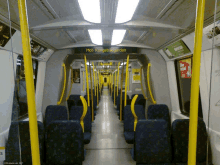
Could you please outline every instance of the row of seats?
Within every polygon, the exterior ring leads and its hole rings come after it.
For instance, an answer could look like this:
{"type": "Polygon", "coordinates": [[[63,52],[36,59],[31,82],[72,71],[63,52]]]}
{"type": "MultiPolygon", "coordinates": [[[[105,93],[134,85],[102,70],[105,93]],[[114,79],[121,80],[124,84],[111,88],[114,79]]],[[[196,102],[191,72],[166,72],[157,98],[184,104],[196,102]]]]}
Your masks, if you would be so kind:
{"type": "MultiPolygon", "coordinates": [[[[41,164],[54,165],[59,165],[61,164],[66,165],[70,164],[75,165],[82,165],[82,161],[84,160],[85,156],[83,141],[83,133],[82,128],[79,121],[58,121],[58,120],[50,123],[45,131],[43,123],[38,122],[38,124],[39,147],[41,164]]],[[[23,165],[31,165],[32,163],[31,147],[30,143],[29,122],[27,121],[21,121],[19,122],[12,122],[10,127],[9,132],[8,140],[6,144],[6,158],[3,164],[20,164],[21,161],[23,165]]]]}
{"type": "MultiPolygon", "coordinates": [[[[50,165],[67,164],[81,165],[85,157],[84,144],[89,144],[91,137],[91,111],[89,107],[88,108],[87,113],[84,119],[84,133],[80,124],[80,119],[82,115],[83,111],[83,106],[72,106],[68,114],[67,108],[64,106],[51,105],[46,108],[44,124],[38,121],[39,146],[40,146],[41,165],[45,163],[50,165]]],[[[4,164],[12,164],[19,161],[23,162],[23,165],[27,165],[32,164],[31,155],[29,128],[29,121],[21,121],[19,122],[12,122],[10,127],[8,140],[6,144],[6,159],[4,164]]]]}
{"type": "MultiPolygon", "coordinates": [[[[188,148],[189,126],[189,120],[187,119],[182,120],[182,119],[175,120],[172,124],[172,128],[168,107],[162,103],[157,105],[149,105],[147,113],[147,121],[145,115],[145,110],[143,106],[139,105],[135,105],[135,112],[138,118],[138,122],[136,127],[136,131],[134,131],[134,119],[133,115],[131,111],[131,106],[129,105],[124,108],[124,134],[126,142],[130,144],[135,144],[131,151],[131,155],[138,165],[148,164],[149,165],[154,165],[158,164],[163,165],[170,165],[174,163],[178,165],[186,165],[188,156],[188,148]]],[[[201,119],[198,122],[197,153],[197,164],[201,164],[205,163],[206,159],[207,133],[205,124],[201,119]]]]}

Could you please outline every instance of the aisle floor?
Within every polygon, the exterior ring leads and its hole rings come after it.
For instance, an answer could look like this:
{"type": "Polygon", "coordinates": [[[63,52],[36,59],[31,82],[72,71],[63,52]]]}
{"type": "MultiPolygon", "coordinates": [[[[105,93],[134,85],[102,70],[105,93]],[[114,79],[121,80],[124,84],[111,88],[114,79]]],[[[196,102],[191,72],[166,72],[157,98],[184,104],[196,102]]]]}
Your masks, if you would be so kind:
{"type": "Polygon", "coordinates": [[[135,161],[132,160],[130,153],[130,151],[133,146],[126,143],[123,133],[123,123],[119,121],[118,117],[114,108],[112,100],[107,88],[103,88],[103,92],[97,112],[96,118],[93,124],[92,125],[92,135],[91,142],[87,145],[85,145],[86,153],[86,157],[84,163],[83,161],[83,165],[124,165],[122,164],[131,165],[135,165],[135,161]]]}

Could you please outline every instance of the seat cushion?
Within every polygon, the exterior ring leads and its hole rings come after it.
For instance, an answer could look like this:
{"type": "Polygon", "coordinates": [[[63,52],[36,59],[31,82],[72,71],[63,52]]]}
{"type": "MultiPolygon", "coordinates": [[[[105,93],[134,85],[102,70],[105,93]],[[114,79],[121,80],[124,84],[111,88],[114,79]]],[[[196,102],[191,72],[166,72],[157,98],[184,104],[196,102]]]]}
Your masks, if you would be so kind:
{"type": "Polygon", "coordinates": [[[125,139],[128,144],[133,144],[134,142],[134,132],[124,132],[125,139]]]}

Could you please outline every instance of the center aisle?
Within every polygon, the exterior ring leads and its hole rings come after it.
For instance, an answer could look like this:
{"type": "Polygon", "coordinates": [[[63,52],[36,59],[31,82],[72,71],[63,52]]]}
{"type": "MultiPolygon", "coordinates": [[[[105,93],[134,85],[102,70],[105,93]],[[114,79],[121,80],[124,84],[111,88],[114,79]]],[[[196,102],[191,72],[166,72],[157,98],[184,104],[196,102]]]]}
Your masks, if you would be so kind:
{"type": "Polygon", "coordinates": [[[86,153],[86,157],[84,163],[83,161],[83,165],[119,165],[123,164],[130,165],[135,165],[135,161],[133,161],[130,154],[130,150],[133,146],[126,143],[123,133],[123,123],[120,122],[115,110],[113,106],[113,103],[107,88],[103,88],[103,94],[101,98],[95,121],[92,125],[92,135],[91,142],[87,145],[85,145],[86,153]]]}

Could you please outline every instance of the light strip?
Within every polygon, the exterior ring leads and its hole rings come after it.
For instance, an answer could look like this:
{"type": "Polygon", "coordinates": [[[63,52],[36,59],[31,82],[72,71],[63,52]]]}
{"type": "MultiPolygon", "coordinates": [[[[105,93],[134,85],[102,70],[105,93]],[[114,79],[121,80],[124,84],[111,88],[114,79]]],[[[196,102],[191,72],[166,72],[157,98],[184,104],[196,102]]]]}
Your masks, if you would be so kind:
{"type": "Polygon", "coordinates": [[[102,31],[100,30],[88,30],[92,43],[96,44],[97,45],[102,45],[103,44],[102,39],[102,31]]]}
{"type": "Polygon", "coordinates": [[[119,0],[118,3],[118,5],[116,15],[115,23],[123,23],[131,20],[136,9],[138,5],[139,1],[140,0],[119,0]]]}
{"type": "Polygon", "coordinates": [[[78,0],[79,5],[81,9],[84,19],[90,22],[97,23],[101,23],[101,19],[100,4],[100,0],[78,0]]]}
{"type": "Polygon", "coordinates": [[[113,30],[112,41],[111,40],[111,45],[116,45],[121,43],[123,39],[126,32],[126,30],[113,30]]]}

